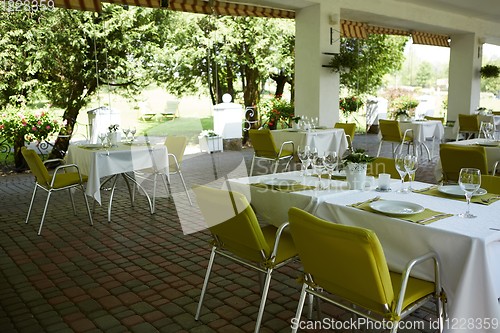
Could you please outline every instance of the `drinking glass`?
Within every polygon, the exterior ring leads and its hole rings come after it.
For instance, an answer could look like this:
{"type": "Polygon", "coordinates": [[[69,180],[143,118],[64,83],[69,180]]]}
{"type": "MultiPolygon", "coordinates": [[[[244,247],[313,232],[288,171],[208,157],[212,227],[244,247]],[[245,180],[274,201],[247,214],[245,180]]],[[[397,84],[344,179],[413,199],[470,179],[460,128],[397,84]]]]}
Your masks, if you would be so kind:
{"type": "Polygon", "coordinates": [[[407,173],[405,166],[405,156],[407,156],[403,153],[398,153],[400,154],[396,154],[395,162],[395,166],[397,170],[400,175],[402,181],[402,185],[401,190],[397,191],[399,193],[409,193],[408,189],[405,188],[404,183],[404,179],[407,173]]]}
{"type": "Polygon", "coordinates": [[[130,127],[127,128],[123,127],[122,130],[125,135],[126,136],[125,141],[128,141],[128,135],[130,132],[130,127]]]}
{"type": "Polygon", "coordinates": [[[314,156],[313,163],[314,167],[318,175],[318,179],[319,183],[318,185],[318,189],[322,190],[321,182],[321,178],[323,171],[326,167],[325,162],[325,158],[324,154],[322,155],[317,154],[314,156]]]}
{"type": "Polygon", "coordinates": [[[481,125],[483,133],[486,139],[493,139],[493,134],[492,136],[493,130],[493,124],[488,122],[482,122],[481,125]]]}
{"type": "Polygon", "coordinates": [[[134,139],[136,132],[136,127],[133,127],[132,131],[131,129],[130,132],[132,135],[132,141],[134,141],[134,139]]]}
{"type": "Polygon", "coordinates": [[[297,151],[297,155],[300,161],[301,161],[303,172],[303,177],[305,177],[307,173],[307,169],[309,165],[309,157],[310,147],[306,145],[307,146],[298,146],[297,151]]]}
{"type": "Polygon", "coordinates": [[[315,157],[318,155],[318,151],[316,147],[310,147],[310,145],[307,153],[308,159],[308,166],[311,165],[313,165],[315,157]]]}
{"type": "Polygon", "coordinates": [[[464,213],[458,214],[459,217],[468,218],[476,218],[476,216],[470,213],[469,208],[470,204],[470,200],[473,194],[480,188],[481,182],[481,175],[479,169],[467,168],[462,168],[460,172],[459,179],[459,185],[461,189],[465,192],[465,196],[467,201],[467,211],[464,213]]]}
{"type": "Polygon", "coordinates": [[[328,187],[329,188],[331,188],[332,173],[337,165],[337,153],[334,151],[326,151],[324,157],[325,155],[325,166],[329,176],[328,187]]]}
{"type": "Polygon", "coordinates": [[[413,191],[412,184],[413,175],[414,175],[418,167],[418,155],[416,154],[409,154],[405,156],[404,166],[406,171],[409,175],[409,179],[410,183],[408,189],[408,191],[413,191]]]}
{"type": "Polygon", "coordinates": [[[107,133],[99,133],[98,135],[98,139],[99,138],[101,142],[101,146],[104,147],[104,141],[107,137],[107,133]]]}

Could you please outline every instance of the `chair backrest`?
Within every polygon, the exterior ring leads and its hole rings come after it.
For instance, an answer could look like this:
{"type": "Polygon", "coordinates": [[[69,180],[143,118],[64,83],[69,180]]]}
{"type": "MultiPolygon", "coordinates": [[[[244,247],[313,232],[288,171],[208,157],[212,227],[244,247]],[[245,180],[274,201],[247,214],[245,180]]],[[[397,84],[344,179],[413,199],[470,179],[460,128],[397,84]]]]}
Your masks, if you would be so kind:
{"type": "Polygon", "coordinates": [[[388,120],[380,119],[379,121],[379,125],[380,131],[382,135],[383,140],[393,142],[401,142],[402,138],[400,129],[399,122],[395,120],[388,120]]]}
{"type": "Polygon", "coordinates": [[[40,185],[49,186],[50,182],[50,176],[47,169],[38,155],[35,151],[31,149],[27,149],[26,147],[22,147],[21,152],[33,174],[36,178],[36,180],[40,185]]]}
{"type": "Polygon", "coordinates": [[[467,132],[478,132],[479,130],[479,122],[478,115],[473,115],[459,114],[459,123],[460,131],[467,132]]]}
{"type": "Polygon", "coordinates": [[[195,194],[198,205],[210,231],[214,235],[222,242],[227,250],[243,258],[258,262],[264,262],[259,251],[264,251],[266,258],[269,258],[271,251],[265,239],[254,212],[243,194],[236,192],[214,189],[198,185],[194,185],[192,188],[195,194]]]}
{"type": "Polygon", "coordinates": [[[429,120],[441,121],[444,125],[444,119],[446,118],[442,117],[438,117],[424,116],[424,119],[429,120]]]}
{"type": "Polygon", "coordinates": [[[500,115],[500,111],[492,111],[493,116],[494,115],[498,115],[496,116],[500,115]]]}
{"type": "Polygon", "coordinates": [[[334,295],[340,296],[348,301],[362,306],[379,313],[384,313],[384,305],[387,305],[390,310],[393,305],[394,297],[389,271],[381,245],[376,235],[372,230],[356,227],[341,225],[325,221],[297,208],[290,208],[289,214],[290,231],[305,272],[311,274],[315,283],[334,295]]]}
{"type": "Polygon", "coordinates": [[[249,136],[256,155],[265,157],[269,158],[273,158],[277,157],[276,146],[274,139],[270,130],[268,129],[254,130],[256,129],[251,129],[247,132],[249,132],[249,136]]]}
{"type": "Polygon", "coordinates": [[[163,113],[168,114],[176,114],[177,111],[180,103],[180,101],[167,101],[167,103],[166,105],[163,113]]]}
{"type": "Polygon", "coordinates": [[[367,165],[367,175],[377,177],[381,173],[386,173],[391,175],[391,178],[400,179],[400,176],[395,166],[395,160],[390,158],[378,157],[375,161],[367,165]]]}
{"type": "Polygon", "coordinates": [[[355,133],[356,125],[355,123],[336,123],[334,127],[335,128],[340,128],[344,129],[345,134],[350,136],[352,141],[354,138],[355,133]]]}
{"type": "Polygon", "coordinates": [[[440,144],[440,158],[445,182],[452,181],[458,182],[459,173],[462,168],[475,168],[479,169],[482,175],[488,175],[488,167],[485,147],[467,147],[449,144],[440,144]]]}
{"type": "MultiPolygon", "coordinates": [[[[164,144],[167,148],[169,154],[173,154],[176,158],[179,165],[181,164],[187,143],[187,137],[168,136],[165,141],[164,144]]],[[[173,158],[169,157],[169,170],[175,170],[176,168],[175,162],[173,158]]]]}
{"type": "Polygon", "coordinates": [[[483,175],[482,173],[481,178],[481,188],[485,189],[486,190],[490,193],[492,193],[500,195],[500,177],[496,176],[488,175],[483,175]]]}

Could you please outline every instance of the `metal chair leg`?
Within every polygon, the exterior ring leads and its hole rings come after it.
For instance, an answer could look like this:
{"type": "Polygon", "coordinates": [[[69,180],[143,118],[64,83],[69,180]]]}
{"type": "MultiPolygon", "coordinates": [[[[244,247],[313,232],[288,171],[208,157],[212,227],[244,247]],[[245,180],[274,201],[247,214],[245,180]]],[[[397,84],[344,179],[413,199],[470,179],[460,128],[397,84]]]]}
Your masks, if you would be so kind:
{"type": "Polygon", "coordinates": [[[68,189],[71,202],[74,214],[75,217],[77,215],[75,206],[72,191],[71,193],[71,189],[72,188],[68,189]]]}
{"type": "Polygon", "coordinates": [[[312,320],[313,318],[313,309],[314,295],[310,294],[308,296],[308,312],[307,316],[308,320],[312,320]]]}
{"type": "Polygon", "coordinates": [[[155,171],[154,175],[153,188],[153,195],[152,206],[152,210],[151,214],[154,214],[155,210],[155,204],[156,192],[157,178],[157,174],[155,171]]]}
{"type": "Polygon", "coordinates": [[[253,176],[253,172],[255,160],[255,153],[252,160],[252,161],[250,173],[250,176],[253,176]]]}
{"type": "Polygon", "coordinates": [[[214,260],[215,256],[215,247],[212,247],[212,249],[206,273],[204,282],[200,296],[200,298],[197,310],[195,317],[195,320],[198,321],[199,319],[200,314],[204,297],[206,292],[207,287],[210,275],[214,260]]]}
{"type": "Polygon", "coordinates": [[[167,183],[165,178],[167,177],[163,174],[160,174],[161,177],[165,187],[168,199],[170,196],[170,194],[167,183]]]}
{"type": "Polygon", "coordinates": [[[37,184],[35,184],[34,190],[33,192],[31,201],[27,216],[26,220],[26,224],[28,224],[28,222],[32,208],[32,207],[34,200],[37,188],[37,184]]]}
{"type": "Polygon", "coordinates": [[[178,170],[178,173],[182,182],[183,186],[185,190],[186,194],[191,206],[192,206],[192,202],[189,194],[184,179],[180,170],[178,170]]]}
{"type": "Polygon", "coordinates": [[[379,157],[383,141],[384,140],[381,140],[379,145],[378,154],[377,152],[377,157],[379,157]]]}
{"type": "Polygon", "coordinates": [[[273,269],[268,269],[264,286],[264,289],[262,295],[261,302],[258,314],[254,333],[258,333],[259,332],[262,319],[267,298],[268,291],[269,291],[271,276],[273,269]]]}
{"type": "Polygon", "coordinates": [[[93,220],[91,215],[89,206],[87,196],[85,192],[84,188],[82,184],[80,184],[80,185],[84,198],[88,213],[90,222],[90,223],[93,227],[93,220]]]}
{"type": "Polygon", "coordinates": [[[300,320],[306,297],[306,289],[307,285],[304,283],[302,287],[301,296],[300,294],[299,302],[297,308],[295,319],[295,325],[292,325],[292,333],[296,333],[298,329],[298,324],[300,320]]]}
{"type": "Polygon", "coordinates": [[[40,237],[43,224],[44,220],[48,206],[48,205],[50,198],[51,192],[49,189],[48,193],[44,210],[42,217],[42,218],[38,234],[40,237]]]}
{"type": "Polygon", "coordinates": [[[274,170],[273,174],[276,174],[279,164],[279,160],[275,160],[274,163],[275,163],[274,170]]]}

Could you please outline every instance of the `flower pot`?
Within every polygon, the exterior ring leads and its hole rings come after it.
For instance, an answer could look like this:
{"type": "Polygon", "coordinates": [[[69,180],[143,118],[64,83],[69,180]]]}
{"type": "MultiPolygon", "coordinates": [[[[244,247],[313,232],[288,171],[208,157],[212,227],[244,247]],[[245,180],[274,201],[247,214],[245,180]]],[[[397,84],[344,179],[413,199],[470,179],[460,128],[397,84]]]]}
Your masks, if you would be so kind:
{"type": "Polygon", "coordinates": [[[120,133],[115,131],[116,132],[109,132],[107,135],[108,140],[111,146],[116,147],[118,142],[120,141],[120,137],[119,139],[120,133]]]}
{"type": "Polygon", "coordinates": [[[400,122],[405,122],[407,119],[406,115],[399,115],[398,118],[400,122]]]}
{"type": "Polygon", "coordinates": [[[214,136],[216,137],[199,137],[200,150],[203,152],[206,151],[207,153],[211,153],[217,151],[223,151],[223,142],[222,137],[218,136],[214,136]]]}
{"type": "Polygon", "coordinates": [[[345,169],[346,173],[346,180],[348,184],[350,190],[355,190],[364,189],[366,180],[367,164],[357,163],[348,163],[345,169]]]}

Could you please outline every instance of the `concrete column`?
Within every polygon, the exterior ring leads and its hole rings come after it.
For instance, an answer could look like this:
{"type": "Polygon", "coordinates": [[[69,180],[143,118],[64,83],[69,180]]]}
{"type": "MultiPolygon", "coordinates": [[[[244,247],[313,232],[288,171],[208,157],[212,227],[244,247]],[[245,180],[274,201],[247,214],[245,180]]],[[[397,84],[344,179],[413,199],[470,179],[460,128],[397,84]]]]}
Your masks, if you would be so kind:
{"type": "Polygon", "coordinates": [[[481,67],[482,55],[477,49],[482,47],[478,42],[478,36],[474,33],[469,34],[462,34],[452,35],[449,70],[448,114],[448,120],[458,120],[458,114],[470,114],[479,106],[481,83],[481,79],[479,71],[481,67]]]}
{"type": "Polygon", "coordinates": [[[340,8],[338,4],[320,3],[296,11],[296,21],[295,92],[295,104],[296,114],[300,116],[319,117],[321,126],[332,126],[339,120],[339,75],[331,72],[331,68],[321,67],[328,64],[332,55],[326,55],[322,53],[335,53],[339,51],[339,24],[331,25],[330,16],[334,14],[340,15],[340,8]],[[331,38],[331,28],[333,28],[333,38],[331,38]]]}

